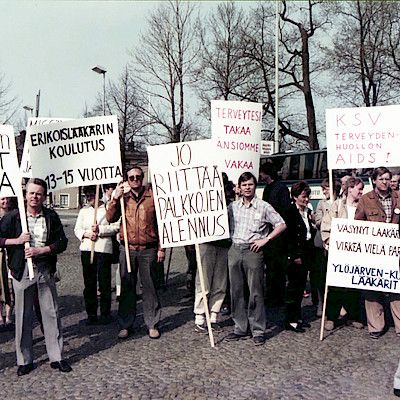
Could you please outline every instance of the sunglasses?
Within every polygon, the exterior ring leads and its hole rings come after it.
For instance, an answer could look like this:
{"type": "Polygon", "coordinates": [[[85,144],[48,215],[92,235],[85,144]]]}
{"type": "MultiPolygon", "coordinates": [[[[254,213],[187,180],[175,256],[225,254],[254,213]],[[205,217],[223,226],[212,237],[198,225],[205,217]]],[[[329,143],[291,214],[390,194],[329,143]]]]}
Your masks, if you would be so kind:
{"type": "Polygon", "coordinates": [[[128,180],[132,182],[132,181],[139,180],[143,180],[143,176],[141,175],[132,175],[128,177],[128,180]]]}

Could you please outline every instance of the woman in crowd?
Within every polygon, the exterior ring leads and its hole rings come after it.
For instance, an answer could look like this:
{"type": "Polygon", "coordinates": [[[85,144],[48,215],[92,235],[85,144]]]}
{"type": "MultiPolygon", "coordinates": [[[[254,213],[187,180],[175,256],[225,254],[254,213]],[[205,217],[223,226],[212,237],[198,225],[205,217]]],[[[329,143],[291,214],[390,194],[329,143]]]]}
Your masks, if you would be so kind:
{"type": "Polygon", "coordinates": [[[97,282],[98,282],[100,294],[100,324],[106,324],[111,322],[110,312],[111,308],[111,268],[112,254],[113,250],[111,237],[115,235],[119,230],[119,222],[109,224],[105,217],[106,210],[103,203],[99,200],[97,211],[96,222],[94,223],[95,196],[96,186],[87,186],[84,190],[88,205],[80,210],[74,230],[76,237],[80,240],[81,260],[83,269],[84,287],[84,297],[86,310],[88,317],[87,324],[92,325],[98,323],[97,310],[98,306],[97,293],[97,282]],[[93,262],[90,261],[92,244],[94,242],[94,255],[93,262]]]}
{"type": "Polygon", "coordinates": [[[313,268],[310,274],[310,281],[312,292],[313,305],[317,305],[317,317],[322,317],[322,309],[326,277],[327,259],[327,252],[325,247],[321,238],[321,225],[322,221],[329,213],[333,202],[338,196],[341,189],[341,185],[340,181],[334,180],[333,200],[330,199],[330,190],[329,179],[324,179],[321,184],[321,188],[325,199],[321,199],[318,203],[314,215],[317,231],[314,239],[315,251],[315,260],[313,268]]]}
{"type": "Polygon", "coordinates": [[[304,332],[304,327],[309,327],[309,324],[303,321],[301,313],[301,303],[303,298],[303,294],[306,284],[307,276],[313,258],[315,229],[314,222],[310,210],[308,206],[311,190],[306,182],[301,181],[294,184],[291,189],[291,194],[293,201],[288,210],[287,217],[288,260],[289,260],[287,275],[288,280],[286,298],[286,311],[287,309],[285,329],[300,333],[304,332]]]}
{"type": "MultiPolygon", "coordinates": [[[[361,322],[360,303],[360,291],[355,289],[347,288],[330,287],[328,292],[326,313],[327,319],[324,326],[326,330],[332,330],[337,324],[341,308],[343,307],[346,312],[347,323],[355,328],[362,329],[364,324],[361,322]]],[[[332,218],[342,218],[354,220],[357,205],[363,193],[364,185],[363,181],[359,178],[351,177],[347,179],[342,198],[338,199],[333,203],[330,211],[323,219],[321,225],[321,235],[325,245],[328,249],[332,218]]]]}

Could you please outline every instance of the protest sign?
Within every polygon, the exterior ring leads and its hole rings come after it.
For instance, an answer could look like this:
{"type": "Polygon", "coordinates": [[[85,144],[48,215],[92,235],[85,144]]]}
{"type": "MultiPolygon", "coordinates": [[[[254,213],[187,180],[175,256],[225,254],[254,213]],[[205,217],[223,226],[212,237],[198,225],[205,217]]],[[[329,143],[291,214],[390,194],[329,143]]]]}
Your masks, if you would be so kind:
{"type": "Polygon", "coordinates": [[[17,155],[13,127],[9,125],[0,125],[0,197],[15,197],[21,195],[22,197],[21,181],[21,177],[19,172],[17,155]]]}
{"type": "MultiPolygon", "coordinates": [[[[8,125],[0,125],[0,173],[1,177],[0,186],[0,197],[17,197],[18,206],[20,217],[22,232],[28,232],[24,201],[23,196],[20,171],[18,167],[18,162],[13,127],[8,125]]],[[[33,264],[31,258],[27,258],[28,270],[29,279],[33,279],[34,275],[33,264]]],[[[29,242],[24,244],[24,248],[29,248],[29,242]]]]}
{"type": "Polygon", "coordinates": [[[391,106],[367,107],[332,109],[326,110],[326,137],[327,143],[328,165],[328,169],[365,168],[372,168],[382,166],[390,167],[399,165],[400,149],[400,127],[397,121],[400,113],[400,105],[393,105],[391,106]]]}
{"type": "Polygon", "coordinates": [[[259,172],[260,146],[261,138],[262,116],[262,104],[249,102],[231,101],[213,100],[211,103],[211,123],[212,137],[216,143],[216,152],[219,158],[219,164],[221,171],[226,172],[230,180],[236,183],[239,177],[243,172],[250,171],[258,178],[259,172]]]}
{"type": "Polygon", "coordinates": [[[261,150],[260,154],[263,155],[270,155],[274,154],[274,143],[273,141],[261,140],[261,150]]]}
{"type": "Polygon", "coordinates": [[[30,148],[33,176],[43,178],[47,183],[50,191],[71,187],[82,186],[112,182],[119,182],[122,178],[122,172],[117,116],[105,116],[66,121],[49,125],[39,125],[27,127],[27,138],[30,148]]]}
{"type": "Polygon", "coordinates": [[[154,196],[161,246],[165,248],[207,242],[225,238],[229,238],[229,229],[222,176],[213,156],[213,140],[202,140],[190,142],[168,144],[148,147],[149,168],[154,196]]]}
{"type": "MultiPolygon", "coordinates": [[[[25,137],[25,141],[21,160],[20,169],[22,177],[31,178],[32,176],[31,165],[30,152],[29,141],[25,137]]],[[[30,117],[28,120],[28,126],[37,125],[45,125],[65,121],[72,119],[67,118],[54,118],[30,117]]]]}
{"type": "Polygon", "coordinates": [[[399,259],[400,255],[399,226],[395,224],[365,221],[357,221],[337,218],[332,220],[327,271],[327,285],[334,286],[386,292],[400,293],[400,286],[399,259]]]}

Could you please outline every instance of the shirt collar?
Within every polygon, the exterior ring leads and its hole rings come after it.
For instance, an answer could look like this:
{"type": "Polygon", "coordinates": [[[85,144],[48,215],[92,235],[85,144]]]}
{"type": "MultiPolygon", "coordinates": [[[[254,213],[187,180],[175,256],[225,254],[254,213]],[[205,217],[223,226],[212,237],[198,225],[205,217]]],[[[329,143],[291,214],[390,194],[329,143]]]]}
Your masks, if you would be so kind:
{"type": "Polygon", "coordinates": [[[375,189],[375,192],[379,199],[380,198],[382,200],[384,200],[390,197],[391,197],[391,191],[389,191],[387,195],[383,196],[375,189]]]}
{"type": "MultiPolygon", "coordinates": [[[[256,197],[254,194],[254,196],[250,202],[247,208],[253,207],[253,208],[257,209],[257,206],[256,197]]],[[[240,206],[242,207],[246,207],[245,203],[244,202],[243,197],[240,202],[240,206]]]]}
{"type": "Polygon", "coordinates": [[[304,210],[300,209],[300,208],[295,202],[295,205],[298,210],[301,214],[306,215],[308,214],[308,210],[307,206],[304,210]]]}
{"type": "Polygon", "coordinates": [[[36,215],[32,215],[31,213],[27,212],[27,216],[29,217],[36,218],[43,217],[43,211],[40,212],[40,213],[36,215]]]}
{"type": "Polygon", "coordinates": [[[143,185],[142,187],[138,195],[137,195],[131,190],[129,193],[130,197],[134,199],[137,203],[143,197],[145,197],[146,188],[143,185]]]}

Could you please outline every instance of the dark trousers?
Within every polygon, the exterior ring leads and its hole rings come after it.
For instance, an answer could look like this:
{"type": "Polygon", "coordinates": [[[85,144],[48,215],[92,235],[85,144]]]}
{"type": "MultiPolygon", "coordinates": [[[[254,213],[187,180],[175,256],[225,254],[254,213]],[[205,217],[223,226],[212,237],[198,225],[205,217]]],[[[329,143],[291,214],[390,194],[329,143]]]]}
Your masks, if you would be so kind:
{"type": "Polygon", "coordinates": [[[311,290],[312,298],[312,303],[317,306],[321,300],[322,303],[324,297],[326,276],[327,266],[327,253],[325,249],[317,247],[315,247],[314,252],[314,258],[310,266],[310,274],[309,274],[311,290]]]}
{"type": "Polygon", "coordinates": [[[354,321],[361,322],[361,291],[356,289],[333,287],[329,287],[326,310],[327,320],[334,321],[338,319],[342,305],[347,312],[347,318],[354,321]]]}
{"type": "Polygon", "coordinates": [[[288,266],[287,274],[288,282],[286,296],[286,313],[287,311],[286,320],[289,323],[295,323],[302,319],[301,312],[301,305],[303,297],[303,293],[306,285],[308,272],[308,266],[304,263],[300,265],[290,262],[288,266]]]}
{"type": "Polygon", "coordinates": [[[188,245],[184,246],[186,257],[188,262],[187,275],[187,288],[194,291],[195,289],[195,285],[197,270],[197,266],[196,253],[195,246],[193,245],[188,245]]]}
{"type": "Polygon", "coordinates": [[[266,304],[272,306],[279,306],[284,304],[285,296],[287,261],[287,250],[284,242],[285,238],[278,237],[275,240],[268,243],[263,250],[266,267],[266,289],[265,296],[266,304]]]}
{"type": "Polygon", "coordinates": [[[97,316],[98,301],[97,296],[97,282],[99,286],[100,296],[100,314],[106,316],[110,314],[111,306],[111,254],[105,253],[95,252],[92,265],[90,262],[90,251],[81,251],[81,259],[83,270],[84,286],[83,296],[84,296],[86,311],[89,316],[97,316]]]}
{"type": "Polygon", "coordinates": [[[155,286],[157,255],[157,248],[151,248],[143,250],[130,250],[129,252],[131,267],[131,273],[128,273],[127,268],[125,248],[122,244],[120,247],[120,263],[121,285],[121,292],[119,300],[118,321],[120,329],[127,329],[132,328],[136,317],[136,306],[137,300],[136,291],[137,275],[139,270],[143,291],[142,295],[143,305],[144,322],[149,329],[156,327],[161,317],[161,308],[157,293],[155,286]]]}

